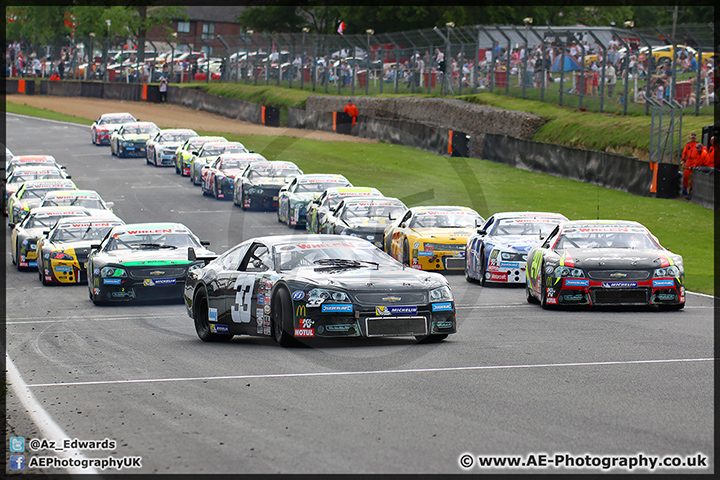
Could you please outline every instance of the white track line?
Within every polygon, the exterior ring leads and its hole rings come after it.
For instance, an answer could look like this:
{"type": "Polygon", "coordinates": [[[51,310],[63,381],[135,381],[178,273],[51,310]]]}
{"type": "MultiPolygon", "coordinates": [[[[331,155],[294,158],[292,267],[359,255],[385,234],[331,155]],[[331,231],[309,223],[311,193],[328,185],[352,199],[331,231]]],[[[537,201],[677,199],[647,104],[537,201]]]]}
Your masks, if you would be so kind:
{"type": "Polygon", "coordinates": [[[644,360],[566,363],[560,364],[535,364],[453,367],[422,368],[369,371],[312,372],[302,373],[267,374],[253,375],[237,375],[202,377],[185,377],[123,380],[56,383],[32,384],[27,387],[77,386],[121,384],[170,382],[187,381],[198,381],[236,379],[290,378],[364,375],[442,372],[492,370],[502,370],[536,368],[586,366],[600,366],[617,365],[673,363],[714,361],[714,358],[687,358],[681,359],[644,360]]]}
{"type": "MultiPolygon", "coordinates": [[[[43,439],[55,440],[58,441],[69,438],[67,435],[42,407],[37,401],[8,355],[6,355],[7,380],[10,387],[25,409],[33,422],[38,428],[43,439]]],[[[70,459],[83,460],[86,458],[78,449],[69,449],[67,450],[53,450],[58,456],[70,459]]],[[[79,471],[89,474],[99,474],[98,470],[92,467],[88,467],[79,471]]],[[[76,468],[67,468],[68,473],[78,471],[76,468]]]]}

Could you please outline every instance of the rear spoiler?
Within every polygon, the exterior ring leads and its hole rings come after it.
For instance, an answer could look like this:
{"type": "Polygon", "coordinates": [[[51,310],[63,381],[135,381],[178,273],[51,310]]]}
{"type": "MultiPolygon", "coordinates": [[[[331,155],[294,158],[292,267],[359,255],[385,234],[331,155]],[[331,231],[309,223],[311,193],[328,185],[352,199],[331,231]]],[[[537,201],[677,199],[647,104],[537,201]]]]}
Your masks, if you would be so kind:
{"type": "Polygon", "coordinates": [[[218,255],[206,256],[197,256],[195,251],[193,247],[188,247],[188,260],[192,262],[199,261],[201,261],[206,265],[211,261],[218,257],[216,256],[218,255]]]}

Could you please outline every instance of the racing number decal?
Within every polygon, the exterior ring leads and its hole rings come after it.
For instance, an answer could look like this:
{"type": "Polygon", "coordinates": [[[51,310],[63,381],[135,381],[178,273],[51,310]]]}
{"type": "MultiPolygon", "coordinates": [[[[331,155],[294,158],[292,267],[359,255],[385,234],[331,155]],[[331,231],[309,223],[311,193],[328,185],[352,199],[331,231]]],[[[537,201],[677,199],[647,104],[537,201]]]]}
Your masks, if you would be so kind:
{"type": "Polygon", "coordinates": [[[250,323],[251,319],[251,305],[255,275],[240,275],[236,280],[234,287],[236,291],[235,303],[231,308],[231,313],[232,321],[236,323],[250,323]]]}

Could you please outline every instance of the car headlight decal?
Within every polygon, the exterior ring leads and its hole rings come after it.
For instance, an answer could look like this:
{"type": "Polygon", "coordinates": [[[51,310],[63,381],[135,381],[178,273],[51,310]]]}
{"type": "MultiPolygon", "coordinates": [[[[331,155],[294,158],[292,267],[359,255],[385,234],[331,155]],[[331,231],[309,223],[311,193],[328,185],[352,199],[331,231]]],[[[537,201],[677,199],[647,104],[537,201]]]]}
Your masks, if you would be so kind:
{"type": "Polygon", "coordinates": [[[124,269],[116,267],[105,266],[101,269],[100,273],[102,277],[127,277],[127,274],[124,269]]]}
{"type": "Polygon", "coordinates": [[[584,277],[583,269],[564,266],[559,266],[554,269],[554,275],[559,278],[566,277],[584,277]]]}
{"type": "Polygon", "coordinates": [[[663,277],[669,277],[678,278],[680,275],[680,269],[676,266],[673,265],[669,266],[655,269],[654,274],[654,278],[663,277]]]}
{"type": "Polygon", "coordinates": [[[453,299],[451,289],[447,286],[443,286],[438,288],[434,289],[429,292],[430,302],[445,301],[452,301],[453,299]]]}
{"type": "Polygon", "coordinates": [[[308,303],[311,303],[310,299],[316,299],[321,300],[317,303],[321,303],[325,301],[344,302],[349,302],[350,299],[346,293],[340,291],[332,290],[321,288],[314,288],[308,292],[308,303]]]}

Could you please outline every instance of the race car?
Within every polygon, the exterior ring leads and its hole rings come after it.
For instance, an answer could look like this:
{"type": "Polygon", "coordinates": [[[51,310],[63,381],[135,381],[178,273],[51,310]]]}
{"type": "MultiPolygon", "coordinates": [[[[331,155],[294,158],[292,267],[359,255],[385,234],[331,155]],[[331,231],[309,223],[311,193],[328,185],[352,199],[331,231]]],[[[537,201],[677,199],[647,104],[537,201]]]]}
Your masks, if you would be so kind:
{"type": "Polygon", "coordinates": [[[185,177],[190,175],[191,162],[193,153],[198,151],[204,143],[213,142],[227,142],[227,138],[220,136],[197,136],[189,139],[180,146],[178,148],[175,153],[175,173],[185,177]]]}
{"type": "Polygon", "coordinates": [[[146,163],[158,166],[173,166],[176,162],[175,156],[178,148],[189,139],[199,135],[192,129],[165,129],[159,131],[150,139],[146,142],[146,163]]]}
{"type": "Polygon", "coordinates": [[[383,234],[391,216],[395,218],[403,215],[407,209],[406,205],[397,198],[387,197],[368,198],[360,197],[348,197],[342,199],[336,208],[327,215],[327,233],[353,236],[363,238],[369,241],[379,248],[383,249],[383,234]]]}
{"type": "Polygon", "coordinates": [[[465,270],[465,247],[467,238],[485,221],[476,211],[468,207],[452,206],[430,206],[428,207],[413,207],[399,217],[391,217],[392,222],[385,229],[383,235],[383,248],[394,258],[415,269],[426,270],[465,270]]]}
{"type": "Polygon", "coordinates": [[[115,216],[100,216],[76,217],[60,219],[47,235],[40,238],[37,244],[37,265],[39,278],[43,285],[87,283],[87,275],[85,264],[92,245],[100,242],[113,227],[124,224],[124,222],[115,216]]]}
{"type": "Polygon", "coordinates": [[[527,302],[539,303],[545,308],[556,306],[585,305],[595,306],[618,305],[646,305],[660,306],[666,309],[683,309],[685,304],[684,269],[682,257],[664,248],[648,229],[638,222],[615,220],[579,220],[564,222],[555,227],[540,245],[533,247],[528,254],[526,285],[527,302]]]}
{"type": "Polygon", "coordinates": [[[53,156],[49,155],[19,155],[11,158],[6,165],[6,178],[11,175],[15,168],[22,166],[24,167],[29,166],[43,166],[47,167],[54,166],[64,170],[66,167],[59,164],[53,156]]]}
{"type": "Polygon", "coordinates": [[[353,196],[362,197],[380,197],[384,196],[378,189],[370,187],[330,187],[323,192],[318,198],[313,200],[308,203],[306,213],[306,230],[310,233],[328,233],[326,226],[326,218],[330,211],[335,208],[340,201],[344,198],[353,196]]]}
{"type": "Polygon", "coordinates": [[[93,190],[81,190],[67,190],[51,191],[47,192],[39,205],[40,207],[53,206],[77,206],[84,207],[90,210],[91,214],[96,215],[100,215],[106,212],[111,212],[114,206],[114,202],[105,202],[99,194],[99,193],[93,190]]]}
{"type": "Polygon", "coordinates": [[[39,179],[24,182],[17,192],[10,196],[8,200],[8,220],[9,224],[18,224],[29,213],[30,209],[39,206],[43,199],[46,193],[56,190],[77,190],[77,187],[71,179],[39,179]]]}
{"type": "MultiPolygon", "coordinates": [[[[456,332],[455,304],[448,281],[437,273],[408,270],[366,240],[340,235],[302,235],[269,236],[248,239],[215,258],[203,258],[207,265],[189,272],[184,290],[184,301],[188,315],[193,319],[198,337],[205,342],[230,340],[236,334],[271,336],[279,345],[288,346],[307,338],[414,336],[421,341],[439,341],[456,332]]],[[[202,258],[189,250],[188,259],[202,258]]]]}
{"type": "Polygon", "coordinates": [[[121,158],[130,156],[139,157],[146,157],[146,142],[160,130],[154,122],[137,122],[124,124],[116,131],[112,133],[110,139],[111,155],[116,155],[121,158]]]}
{"type": "Polygon", "coordinates": [[[202,180],[201,187],[203,195],[210,195],[218,199],[230,198],[232,195],[234,179],[241,174],[248,164],[259,161],[268,161],[265,157],[260,154],[254,153],[223,153],[216,158],[213,162],[202,168],[201,175],[202,180]]]}
{"type": "Polygon", "coordinates": [[[241,142],[209,142],[202,145],[198,151],[192,155],[190,162],[190,180],[195,185],[201,185],[201,174],[202,168],[215,159],[220,155],[224,153],[250,153],[241,142]]]}
{"type": "Polygon", "coordinates": [[[202,261],[188,261],[188,247],[192,247],[195,253],[202,256],[215,254],[204,247],[210,243],[199,240],[186,225],[175,223],[138,223],[114,227],[102,241],[93,245],[86,264],[89,293],[91,299],[95,305],[123,302],[151,300],[155,301],[172,300],[181,301],[184,283],[189,270],[201,267],[202,261]]]}
{"type": "Polygon", "coordinates": [[[60,219],[70,217],[89,217],[91,214],[89,210],[83,207],[35,207],[29,213],[19,224],[12,226],[11,239],[10,243],[12,264],[16,266],[19,271],[28,268],[37,269],[37,242],[43,236],[43,232],[49,231],[60,219]]]}
{"type": "Polygon", "coordinates": [[[25,181],[40,179],[53,179],[72,178],[65,171],[54,165],[48,166],[24,166],[15,168],[6,181],[3,199],[3,210],[7,216],[7,201],[10,196],[16,192],[25,181]]]}
{"type": "Polygon", "coordinates": [[[94,145],[109,145],[112,133],[116,131],[124,124],[138,122],[130,113],[108,113],[100,116],[91,126],[91,140],[94,145]]]}
{"type": "Polygon", "coordinates": [[[278,206],[278,196],[280,188],[295,177],[304,173],[293,162],[283,161],[268,161],[266,162],[254,162],[247,166],[242,175],[235,178],[233,189],[233,203],[240,206],[243,210],[250,209],[276,210],[278,206]]]}
{"type": "Polygon", "coordinates": [[[465,252],[465,277],[470,282],[477,280],[484,286],[489,282],[525,284],[526,279],[526,266],[527,254],[531,247],[538,244],[558,223],[569,220],[561,214],[545,212],[501,212],[493,215],[472,235],[468,237],[465,252]]]}
{"type": "Polygon", "coordinates": [[[297,176],[279,190],[278,195],[278,208],[277,213],[279,222],[284,222],[290,227],[304,227],[306,223],[306,212],[307,204],[312,200],[320,196],[327,188],[334,187],[351,187],[353,186],[344,176],[335,174],[305,174],[297,176]]]}

